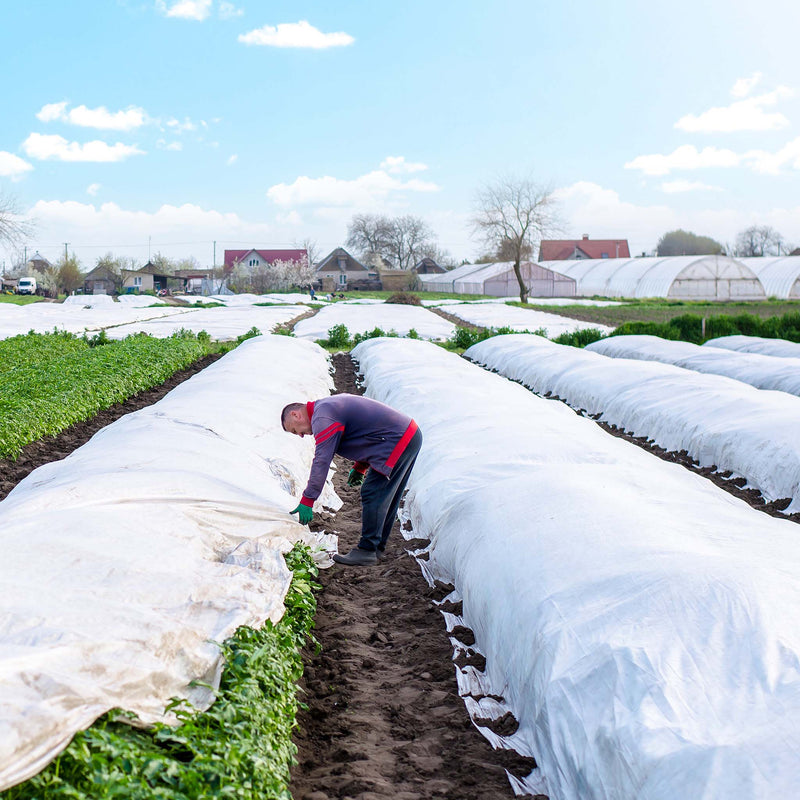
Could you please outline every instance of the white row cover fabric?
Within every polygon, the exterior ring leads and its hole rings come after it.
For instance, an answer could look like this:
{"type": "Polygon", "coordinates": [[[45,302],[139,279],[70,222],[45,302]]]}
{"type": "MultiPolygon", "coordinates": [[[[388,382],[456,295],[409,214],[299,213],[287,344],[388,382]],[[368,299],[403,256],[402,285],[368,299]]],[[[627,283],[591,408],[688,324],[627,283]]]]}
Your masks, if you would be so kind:
{"type": "Polygon", "coordinates": [[[0,303],[0,340],[32,331],[40,333],[50,332],[56,329],[80,335],[86,332],[93,332],[111,326],[187,313],[188,309],[167,306],[141,307],[123,303],[115,303],[106,295],[79,296],[90,303],[77,302],[51,303],[42,302],[21,306],[8,303],[0,303]],[[99,299],[105,297],[105,303],[99,299]]]}
{"type": "Polygon", "coordinates": [[[307,307],[294,305],[259,306],[244,304],[222,308],[213,308],[195,309],[175,315],[154,320],[140,321],[106,329],[108,337],[114,339],[121,339],[135,333],[146,333],[158,338],[165,338],[182,329],[198,333],[205,330],[214,340],[231,341],[255,327],[262,333],[269,333],[279,326],[307,312],[307,307]]]}
{"type": "Polygon", "coordinates": [[[464,355],[543,394],[548,392],[565,400],[572,408],[584,410],[635,435],[644,436],[670,451],[685,451],[702,466],[732,471],[760,491],[768,501],[791,497],[786,513],[800,512],[800,398],[782,392],[764,391],[723,376],[702,374],[668,364],[609,358],[600,354],[553,343],[536,336],[512,335],[493,338],[470,348],[464,355]]]}
{"type": "Polygon", "coordinates": [[[654,297],[718,300],[753,300],[766,298],[764,288],[753,271],[740,261],[726,256],[695,255],[669,257],[588,259],[540,262],[545,266],[559,271],[577,281],[577,295],[592,296],[641,298],[654,297]]]}
{"type": "Polygon", "coordinates": [[[714,339],[707,341],[704,346],[734,350],[740,352],[759,354],[783,358],[800,358],[800,343],[779,339],[734,335],[714,339]]]}
{"type": "MultiPolygon", "coordinates": [[[[73,734],[115,706],[133,711],[145,722],[164,720],[163,709],[172,696],[185,697],[202,709],[212,702],[214,693],[190,683],[199,680],[217,686],[222,664],[217,645],[242,625],[256,626],[281,617],[290,574],[281,556],[300,540],[316,545],[324,541],[288,514],[300,497],[313,456],[313,443],[282,432],[279,415],[285,403],[328,394],[331,384],[326,356],[318,346],[279,336],[253,338],[171,392],[160,403],[117,420],[64,460],[38,468],[0,503],[2,614],[0,633],[0,790],[40,772],[69,742],[73,734]]],[[[321,500],[334,508],[341,504],[329,483],[321,500]]]]}
{"type": "Polygon", "coordinates": [[[599,330],[607,335],[614,329],[597,323],[584,322],[560,315],[503,304],[466,304],[448,306],[448,313],[458,317],[466,322],[477,326],[498,328],[507,327],[519,331],[544,329],[548,338],[553,338],[562,334],[590,328],[599,330]]]}
{"type": "Polygon", "coordinates": [[[667,340],[656,336],[642,335],[613,336],[587,345],[585,349],[608,357],[656,361],[670,364],[698,372],[723,375],[747,383],[760,389],[781,391],[800,396],[800,358],[777,358],[770,356],[738,352],[721,348],[701,346],[686,342],[667,340]]]}
{"type": "Polygon", "coordinates": [[[553,800],[711,800],[792,797],[800,783],[800,581],[800,541],[795,524],[761,514],[700,477],[607,434],[560,403],[537,398],[527,390],[426,343],[403,340],[369,340],[354,350],[371,396],[402,409],[418,421],[425,437],[406,501],[416,535],[431,537],[430,568],[461,591],[464,617],[487,659],[486,674],[512,707],[520,725],[516,738],[539,763],[553,800]]]}
{"type": "Polygon", "coordinates": [[[338,302],[320,309],[314,316],[299,321],[294,328],[295,336],[312,340],[327,339],[329,329],[338,324],[344,324],[351,335],[367,333],[377,327],[388,333],[392,330],[402,337],[414,328],[422,339],[443,340],[450,338],[455,331],[455,326],[427,309],[410,305],[390,304],[354,304],[338,302]]]}
{"type": "MultiPolygon", "coordinates": [[[[133,333],[143,332],[158,337],[166,337],[183,328],[198,333],[204,329],[215,340],[232,340],[256,327],[264,334],[307,311],[307,306],[291,305],[256,306],[251,303],[233,304],[229,307],[218,307],[202,309],[174,306],[145,307],[126,301],[115,303],[106,295],[88,295],[79,298],[91,300],[92,304],[86,305],[76,302],[60,304],[52,303],[38,303],[25,306],[0,305],[0,339],[26,333],[31,330],[42,333],[58,329],[79,335],[105,329],[109,338],[120,339],[133,333]]],[[[75,300],[77,296],[66,299],[75,300]]]]}

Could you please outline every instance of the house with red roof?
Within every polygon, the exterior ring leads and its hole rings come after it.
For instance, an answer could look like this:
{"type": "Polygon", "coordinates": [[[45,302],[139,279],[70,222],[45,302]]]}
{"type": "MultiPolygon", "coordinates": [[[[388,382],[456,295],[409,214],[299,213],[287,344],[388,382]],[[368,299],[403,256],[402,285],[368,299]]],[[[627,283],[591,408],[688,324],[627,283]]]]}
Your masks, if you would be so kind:
{"type": "Polygon", "coordinates": [[[251,269],[257,269],[266,265],[273,264],[278,261],[301,261],[309,257],[306,249],[251,249],[242,250],[224,250],[224,266],[227,273],[232,272],[235,266],[242,265],[251,269]]]}
{"type": "Polygon", "coordinates": [[[614,258],[631,258],[627,239],[612,239],[594,240],[590,239],[588,234],[584,234],[580,240],[541,240],[538,261],[568,260],[614,258]]]}

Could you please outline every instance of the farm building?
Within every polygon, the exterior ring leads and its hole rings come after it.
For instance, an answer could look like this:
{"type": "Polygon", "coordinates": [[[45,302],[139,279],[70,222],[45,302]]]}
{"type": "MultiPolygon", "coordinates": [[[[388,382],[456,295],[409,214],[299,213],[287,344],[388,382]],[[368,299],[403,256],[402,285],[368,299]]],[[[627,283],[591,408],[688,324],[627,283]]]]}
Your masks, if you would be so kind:
{"type": "Polygon", "coordinates": [[[795,256],[763,257],[747,257],[738,259],[755,273],[761,282],[767,297],[776,297],[782,299],[800,299],[800,254],[795,256]]]}
{"type": "Polygon", "coordinates": [[[377,275],[343,248],[338,247],[315,265],[316,279],[320,282],[322,290],[326,292],[350,289],[381,289],[377,275]]]}
{"type": "Polygon", "coordinates": [[[608,258],[631,258],[627,239],[590,239],[588,234],[584,234],[580,240],[541,240],[539,254],[539,262],[554,260],[570,260],[608,258]]]}
{"type": "Polygon", "coordinates": [[[578,296],[626,297],[631,298],[658,297],[697,300],[757,300],[766,298],[764,288],[754,271],[740,260],[724,256],[696,255],[688,256],[623,259],[591,259],[543,262],[545,266],[555,268],[576,281],[578,296]]]}
{"type": "MultiPolygon", "coordinates": [[[[463,265],[443,274],[418,275],[423,291],[440,292],[451,292],[463,294],[482,294],[500,297],[510,297],[519,295],[519,286],[511,261],[485,264],[471,264],[463,265]]],[[[576,284],[574,279],[532,262],[524,262],[521,266],[522,275],[532,297],[567,297],[576,295],[576,284]]]]}

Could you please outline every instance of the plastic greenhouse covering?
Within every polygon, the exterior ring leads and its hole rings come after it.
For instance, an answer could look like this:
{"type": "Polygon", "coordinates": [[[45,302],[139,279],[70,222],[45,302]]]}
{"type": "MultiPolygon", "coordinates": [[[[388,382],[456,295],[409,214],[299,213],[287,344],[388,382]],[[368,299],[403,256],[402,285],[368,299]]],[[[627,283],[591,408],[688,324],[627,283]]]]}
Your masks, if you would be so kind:
{"type": "MultiPolygon", "coordinates": [[[[133,711],[145,722],[164,719],[163,710],[172,697],[185,697],[201,709],[212,701],[213,693],[193,681],[217,685],[222,665],[218,645],[242,625],[256,626],[281,617],[290,574],[281,555],[299,541],[335,547],[288,516],[301,492],[313,455],[313,443],[282,432],[279,417],[283,405],[299,398],[328,395],[331,384],[326,356],[318,346],[280,336],[253,338],[179,386],[153,406],[121,418],[63,460],[38,468],[0,503],[2,542],[3,627],[0,636],[0,788],[8,787],[40,771],[83,728],[114,706],[133,711]]],[[[321,500],[336,509],[340,503],[329,483],[321,500]]]]}
{"type": "Polygon", "coordinates": [[[781,392],[767,392],[723,376],[701,374],[667,364],[610,358],[585,350],[557,345],[539,337],[514,335],[494,338],[469,349],[465,355],[543,394],[549,393],[565,400],[571,407],[585,411],[638,436],[645,436],[668,451],[685,451],[702,466],[728,470],[743,477],[769,501],[788,498],[793,502],[784,510],[789,514],[800,510],[800,398],[781,392]]]}
{"type": "Polygon", "coordinates": [[[487,660],[486,673],[495,694],[504,696],[519,722],[514,746],[536,758],[539,767],[530,779],[556,799],[652,800],[792,797],[800,780],[800,628],[796,622],[800,609],[800,542],[795,524],[761,514],[700,477],[611,436],[564,405],[535,397],[526,389],[429,344],[405,340],[369,340],[354,350],[371,396],[406,410],[419,422],[425,437],[406,501],[415,535],[431,537],[429,574],[453,583],[463,599],[463,615],[487,660]]]}
{"type": "Polygon", "coordinates": [[[784,358],[740,352],[707,346],[701,346],[686,342],[667,340],[655,336],[631,335],[610,337],[590,344],[584,349],[611,357],[657,361],[704,373],[723,375],[744,382],[761,389],[782,391],[800,396],[800,358],[784,358]]]}

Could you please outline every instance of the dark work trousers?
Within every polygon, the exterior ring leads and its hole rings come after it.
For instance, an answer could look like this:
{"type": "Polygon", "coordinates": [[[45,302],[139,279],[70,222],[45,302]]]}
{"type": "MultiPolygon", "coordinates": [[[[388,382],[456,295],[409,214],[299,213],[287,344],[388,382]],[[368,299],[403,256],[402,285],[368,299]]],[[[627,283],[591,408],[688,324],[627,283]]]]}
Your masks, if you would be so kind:
{"type": "Polygon", "coordinates": [[[357,547],[370,551],[383,550],[392,529],[400,502],[422,443],[422,432],[418,429],[396,463],[389,478],[370,468],[361,489],[362,515],[362,535],[357,547]]]}

